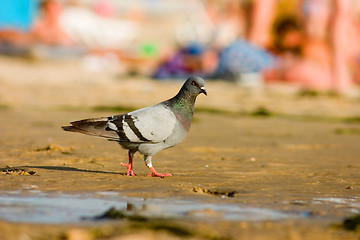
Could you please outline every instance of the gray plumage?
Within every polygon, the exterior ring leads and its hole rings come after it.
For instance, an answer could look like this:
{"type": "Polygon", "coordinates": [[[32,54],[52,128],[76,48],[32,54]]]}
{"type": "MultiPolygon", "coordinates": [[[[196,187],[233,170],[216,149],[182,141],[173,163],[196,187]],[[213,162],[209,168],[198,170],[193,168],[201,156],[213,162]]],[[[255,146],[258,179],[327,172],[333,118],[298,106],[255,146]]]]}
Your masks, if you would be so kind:
{"type": "Polygon", "coordinates": [[[71,122],[72,126],[63,126],[62,128],[66,131],[78,132],[89,135],[104,138],[111,141],[116,141],[124,148],[129,150],[129,164],[121,164],[128,167],[126,175],[134,175],[132,167],[132,158],[135,152],[139,152],[144,155],[144,160],[146,164],[152,172],[152,176],[168,176],[171,174],[160,174],[156,172],[152,165],[151,159],[153,155],[162,150],[174,146],[183,140],[190,128],[193,114],[196,97],[201,93],[207,94],[204,80],[199,77],[190,77],[183,85],[177,95],[170,99],[150,107],[143,108],[132,112],[103,118],[88,119],[71,122]]]}

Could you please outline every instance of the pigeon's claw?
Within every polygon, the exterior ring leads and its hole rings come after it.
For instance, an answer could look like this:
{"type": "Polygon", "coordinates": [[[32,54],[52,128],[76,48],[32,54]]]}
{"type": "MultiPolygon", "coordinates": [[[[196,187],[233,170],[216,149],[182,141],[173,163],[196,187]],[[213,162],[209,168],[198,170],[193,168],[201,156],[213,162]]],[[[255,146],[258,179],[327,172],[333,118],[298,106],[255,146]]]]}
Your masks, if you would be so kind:
{"type": "Polygon", "coordinates": [[[133,168],[132,163],[127,164],[123,163],[121,163],[121,166],[123,166],[127,167],[127,176],[133,176],[137,175],[133,172],[133,168]]]}
{"type": "Polygon", "coordinates": [[[153,167],[149,167],[150,171],[151,169],[152,174],[148,174],[148,176],[159,177],[163,178],[163,177],[167,176],[171,176],[173,175],[169,173],[163,174],[157,173],[155,169],[153,167]]]}

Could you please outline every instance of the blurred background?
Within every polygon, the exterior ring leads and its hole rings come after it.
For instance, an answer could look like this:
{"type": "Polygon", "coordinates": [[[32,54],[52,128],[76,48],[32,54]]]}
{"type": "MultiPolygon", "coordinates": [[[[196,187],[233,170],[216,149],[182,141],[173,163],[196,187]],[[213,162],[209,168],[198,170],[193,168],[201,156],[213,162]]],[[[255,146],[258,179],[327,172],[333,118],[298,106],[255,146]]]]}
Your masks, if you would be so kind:
{"type": "MultiPolygon", "coordinates": [[[[37,82],[41,79],[42,83],[48,81],[74,81],[74,76],[80,71],[90,78],[95,74],[112,72],[119,79],[133,77],[160,80],[184,79],[191,75],[200,75],[208,80],[217,80],[230,82],[239,86],[257,88],[274,84],[282,84],[312,91],[329,92],[359,97],[360,69],[360,1],[356,0],[200,0],[177,1],[173,0],[4,0],[0,5],[0,76],[3,87],[7,84],[7,90],[0,91],[0,100],[9,100],[6,96],[9,89],[15,89],[14,81],[37,82]],[[38,64],[50,64],[52,70],[47,72],[38,64]],[[71,66],[81,69],[68,73],[69,61],[71,66]],[[44,75],[36,75],[36,71],[45,71],[44,75]],[[20,66],[14,67],[19,60],[20,66]]],[[[102,81],[100,76],[95,81],[102,81]]]]}
{"type": "MultiPolygon", "coordinates": [[[[225,222],[225,212],[196,208],[183,214],[185,224],[194,228],[153,225],[150,217],[140,221],[126,213],[157,209],[155,205],[148,208],[130,204],[118,225],[104,223],[101,231],[83,223],[69,226],[75,230],[84,229],[83,239],[92,239],[96,236],[115,240],[109,234],[129,234],[128,226],[140,226],[144,222],[153,237],[146,239],[159,239],[167,228],[184,234],[170,239],[198,239],[193,233],[202,232],[199,238],[217,239],[271,239],[359,239],[359,230],[351,229],[352,238],[339,230],[341,220],[353,222],[349,217],[355,214],[355,227],[359,226],[360,200],[360,147],[360,0],[0,0],[0,173],[3,177],[0,189],[0,206],[13,217],[21,219],[21,204],[26,204],[25,213],[38,208],[42,219],[46,219],[47,196],[73,201],[67,193],[76,194],[74,200],[91,196],[107,199],[120,199],[122,195],[145,198],[203,199],[215,204],[233,203],[245,207],[245,213],[251,217],[246,208],[253,207],[267,218],[262,222],[233,221],[225,222]],[[208,96],[201,95],[197,98],[195,116],[192,128],[186,141],[172,150],[160,152],[155,162],[161,172],[173,172],[176,177],[163,181],[151,181],[141,177],[126,181],[119,175],[126,170],[120,168],[119,160],[125,161],[126,155],[116,145],[97,139],[64,132],[60,127],[73,120],[113,115],[152,105],[174,96],[190,75],[204,76],[208,96]],[[281,210],[280,216],[295,216],[272,222],[268,209],[281,210]],[[22,201],[28,196],[37,196],[42,199],[33,206],[22,201]],[[196,217],[206,225],[193,224],[188,218],[196,217]],[[222,222],[211,221],[217,217],[224,218],[222,222]],[[211,231],[220,231],[220,235],[213,235],[211,231]],[[15,176],[25,173],[35,176],[15,176]]],[[[11,225],[0,220],[0,240],[13,235],[21,236],[13,239],[33,239],[31,234],[38,234],[38,239],[57,234],[53,239],[75,239],[63,225],[25,225],[17,222],[11,225]]],[[[149,171],[137,158],[136,169],[141,176],[149,171]]],[[[181,221],[164,218],[170,224],[181,221]]],[[[59,216],[58,211],[48,217],[59,216]]]]}

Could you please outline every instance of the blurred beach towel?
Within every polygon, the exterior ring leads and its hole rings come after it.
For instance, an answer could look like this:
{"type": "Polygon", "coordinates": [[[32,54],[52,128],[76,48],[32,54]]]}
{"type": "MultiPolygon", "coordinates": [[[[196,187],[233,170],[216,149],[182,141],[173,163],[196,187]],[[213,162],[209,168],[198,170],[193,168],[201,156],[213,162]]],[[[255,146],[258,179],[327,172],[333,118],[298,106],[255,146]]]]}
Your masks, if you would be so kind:
{"type": "Polygon", "coordinates": [[[7,0],[1,1],[0,8],[0,29],[14,29],[22,31],[29,31],[34,21],[37,14],[38,8],[38,4],[39,4],[38,0],[7,0]]]}
{"type": "Polygon", "coordinates": [[[241,74],[258,73],[262,71],[275,65],[276,61],[276,57],[269,52],[250,43],[244,40],[237,40],[232,43],[227,47],[220,53],[218,66],[215,72],[213,77],[217,78],[221,78],[233,81],[237,79],[241,74]]]}

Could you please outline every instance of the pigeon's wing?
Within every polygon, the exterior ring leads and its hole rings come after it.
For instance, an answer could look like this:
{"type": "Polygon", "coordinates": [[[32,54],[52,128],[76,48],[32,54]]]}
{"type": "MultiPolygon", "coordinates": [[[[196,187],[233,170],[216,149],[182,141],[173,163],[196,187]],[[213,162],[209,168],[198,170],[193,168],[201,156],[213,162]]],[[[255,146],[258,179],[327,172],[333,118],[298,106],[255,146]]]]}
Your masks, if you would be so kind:
{"type": "Polygon", "coordinates": [[[115,131],[119,135],[120,141],[126,141],[136,143],[152,142],[154,143],[163,141],[167,138],[173,133],[175,125],[177,120],[174,113],[168,108],[164,104],[159,104],[154,106],[141,109],[121,115],[117,115],[109,118],[106,129],[111,131],[115,131]]]}

